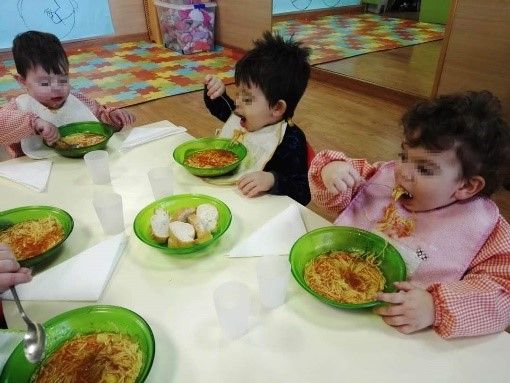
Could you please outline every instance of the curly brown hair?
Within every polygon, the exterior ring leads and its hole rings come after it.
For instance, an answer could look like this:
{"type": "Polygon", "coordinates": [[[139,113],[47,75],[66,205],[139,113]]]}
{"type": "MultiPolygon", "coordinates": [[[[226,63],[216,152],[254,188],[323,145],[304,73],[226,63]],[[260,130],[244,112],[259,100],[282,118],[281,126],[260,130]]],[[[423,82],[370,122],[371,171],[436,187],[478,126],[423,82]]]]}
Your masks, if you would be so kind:
{"type": "Polygon", "coordinates": [[[412,147],[420,146],[432,151],[442,151],[454,148],[462,166],[461,178],[468,179],[477,175],[483,177],[485,181],[485,186],[480,194],[490,196],[497,190],[508,176],[510,156],[510,132],[508,124],[502,118],[500,100],[488,91],[469,91],[467,92],[441,96],[436,99],[419,103],[406,112],[401,119],[404,130],[405,143],[412,147]]]}

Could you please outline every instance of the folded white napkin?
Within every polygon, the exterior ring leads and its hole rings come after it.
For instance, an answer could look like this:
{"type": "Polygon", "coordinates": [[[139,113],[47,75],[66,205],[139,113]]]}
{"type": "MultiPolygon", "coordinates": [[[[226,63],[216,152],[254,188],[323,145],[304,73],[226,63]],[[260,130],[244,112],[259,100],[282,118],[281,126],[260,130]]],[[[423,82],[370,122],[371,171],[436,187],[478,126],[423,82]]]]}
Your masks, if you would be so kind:
{"type": "Polygon", "coordinates": [[[0,162],[0,176],[28,187],[39,192],[41,192],[45,190],[50,174],[52,165],[52,161],[48,160],[24,162],[17,162],[14,160],[0,162]]]}
{"type": "MultiPolygon", "coordinates": [[[[127,242],[126,236],[122,233],[112,237],[53,267],[34,276],[31,282],[15,286],[20,300],[77,301],[97,301],[101,295],[127,242]]],[[[13,300],[9,290],[2,294],[4,299],[13,300]]]]}
{"type": "Polygon", "coordinates": [[[247,257],[271,255],[288,255],[292,246],[298,238],[306,233],[306,228],[302,219],[297,205],[292,204],[283,211],[269,220],[267,223],[260,227],[245,240],[234,247],[228,254],[231,257],[247,257]]]}
{"type": "Polygon", "coordinates": [[[122,144],[120,148],[121,151],[125,151],[142,144],[168,136],[185,132],[186,128],[177,126],[169,121],[165,120],[149,124],[134,128],[132,130],[122,144]]]}
{"type": "Polygon", "coordinates": [[[56,157],[58,153],[44,144],[42,137],[37,135],[32,136],[28,137],[21,140],[21,147],[24,154],[33,159],[42,159],[56,157]]]}
{"type": "Polygon", "coordinates": [[[17,345],[22,341],[24,333],[19,331],[0,330],[0,372],[1,372],[5,364],[17,345]]]}

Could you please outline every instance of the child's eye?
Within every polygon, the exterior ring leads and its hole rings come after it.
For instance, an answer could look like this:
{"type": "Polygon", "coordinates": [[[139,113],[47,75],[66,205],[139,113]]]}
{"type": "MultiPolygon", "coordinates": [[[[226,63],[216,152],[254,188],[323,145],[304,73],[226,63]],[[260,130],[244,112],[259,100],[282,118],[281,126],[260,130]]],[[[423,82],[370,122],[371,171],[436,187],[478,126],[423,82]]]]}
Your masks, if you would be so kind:
{"type": "Polygon", "coordinates": [[[398,155],[398,156],[402,162],[406,162],[408,160],[408,156],[407,153],[403,152],[400,152],[398,155]]]}
{"type": "Polygon", "coordinates": [[[51,84],[48,82],[42,82],[41,81],[40,86],[48,86],[51,84]]]}
{"type": "Polygon", "coordinates": [[[247,103],[247,104],[252,102],[252,99],[248,97],[243,97],[242,100],[243,103],[247,103]]]}
{"type": "Polygon", "coordinates": [[[59,79],[59,84],[66,84],[68,83],[68,79],[66,78],[62,78],[64,79],[59,79]]]}
{"type": "Polygon", "coordinates": [[[417,169],[419,173],[423,175],[430,176],[434,174],[434,171],[431,169],[423,165],[417,165],[417,169]]]}

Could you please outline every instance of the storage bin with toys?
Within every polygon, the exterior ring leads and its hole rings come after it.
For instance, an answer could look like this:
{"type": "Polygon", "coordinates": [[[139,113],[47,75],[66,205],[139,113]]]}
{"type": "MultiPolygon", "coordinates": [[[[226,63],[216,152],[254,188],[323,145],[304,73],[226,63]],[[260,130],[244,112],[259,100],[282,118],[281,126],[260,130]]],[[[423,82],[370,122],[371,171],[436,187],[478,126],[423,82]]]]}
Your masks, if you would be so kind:
{"type": "Polygon", "coordinates": [[[210,51],[214,49],[214,28],[216,3],[202,0],[159,0],[153,2],[157,9],[162,38],[165,46],[176,51],[187,54],[206,51],[210,51]]]}

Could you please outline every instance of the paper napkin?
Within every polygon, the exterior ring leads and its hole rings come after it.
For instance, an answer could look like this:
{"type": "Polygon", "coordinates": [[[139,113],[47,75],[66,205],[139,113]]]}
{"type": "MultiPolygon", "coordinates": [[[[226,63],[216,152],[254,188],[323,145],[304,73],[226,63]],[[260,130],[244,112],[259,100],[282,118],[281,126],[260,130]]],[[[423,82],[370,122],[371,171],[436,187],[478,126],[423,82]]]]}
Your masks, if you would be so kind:
{"type": "Polygon", "coordinates": [[[127,151],[136,146],[168,136],[185,132],[187,129],[183,127],[179,127],[167,120],[163,120],[155,123],[149,124],[134,128],[132,130],[122,144],[120,148],[121,151],[127,151]]]}
{"type": "Polygon", "coordinates": [[[21,148],[24,154],[33,159],[42,159],[51,158],[57,156],[58,154],[54,149],[50,148],[43,143],[42,137],[37,135],[32,136],[28,137],[21,140],[21,148]]]}
{"type": "Polygon", "coordinates": [[[39,192],[41,192],[45,190],[50,174],[53,161],[47,160],[24,162],[19,162],[12,160],[0,163],[0,176],[28,187],[39,192]]]}
{"type": "MultiPolygon", "coordinates": [[[[17,285],[16,289],[20,300],[27,300],[72,301],[98,301],[115,267],[117,262],[125,247],[127,240],[124,234],[118,234],[47,270],[34,276],[31,282],[24,284],[17,285]]],[[[6,291],[3,295],[4,299],[13,300],[10,291],[6,291]]]]}
{"type": "Polygon", "coordinates": [[[292,204],[283,211],[269,220],[269,221],[255,231],[245,240],[234,247],[228,254],[231,257],[247,257],[271,255],[288,255],[292,246],[298,238],[306,233],[306,228],[302,219],[297,205],[292,204]]]}

